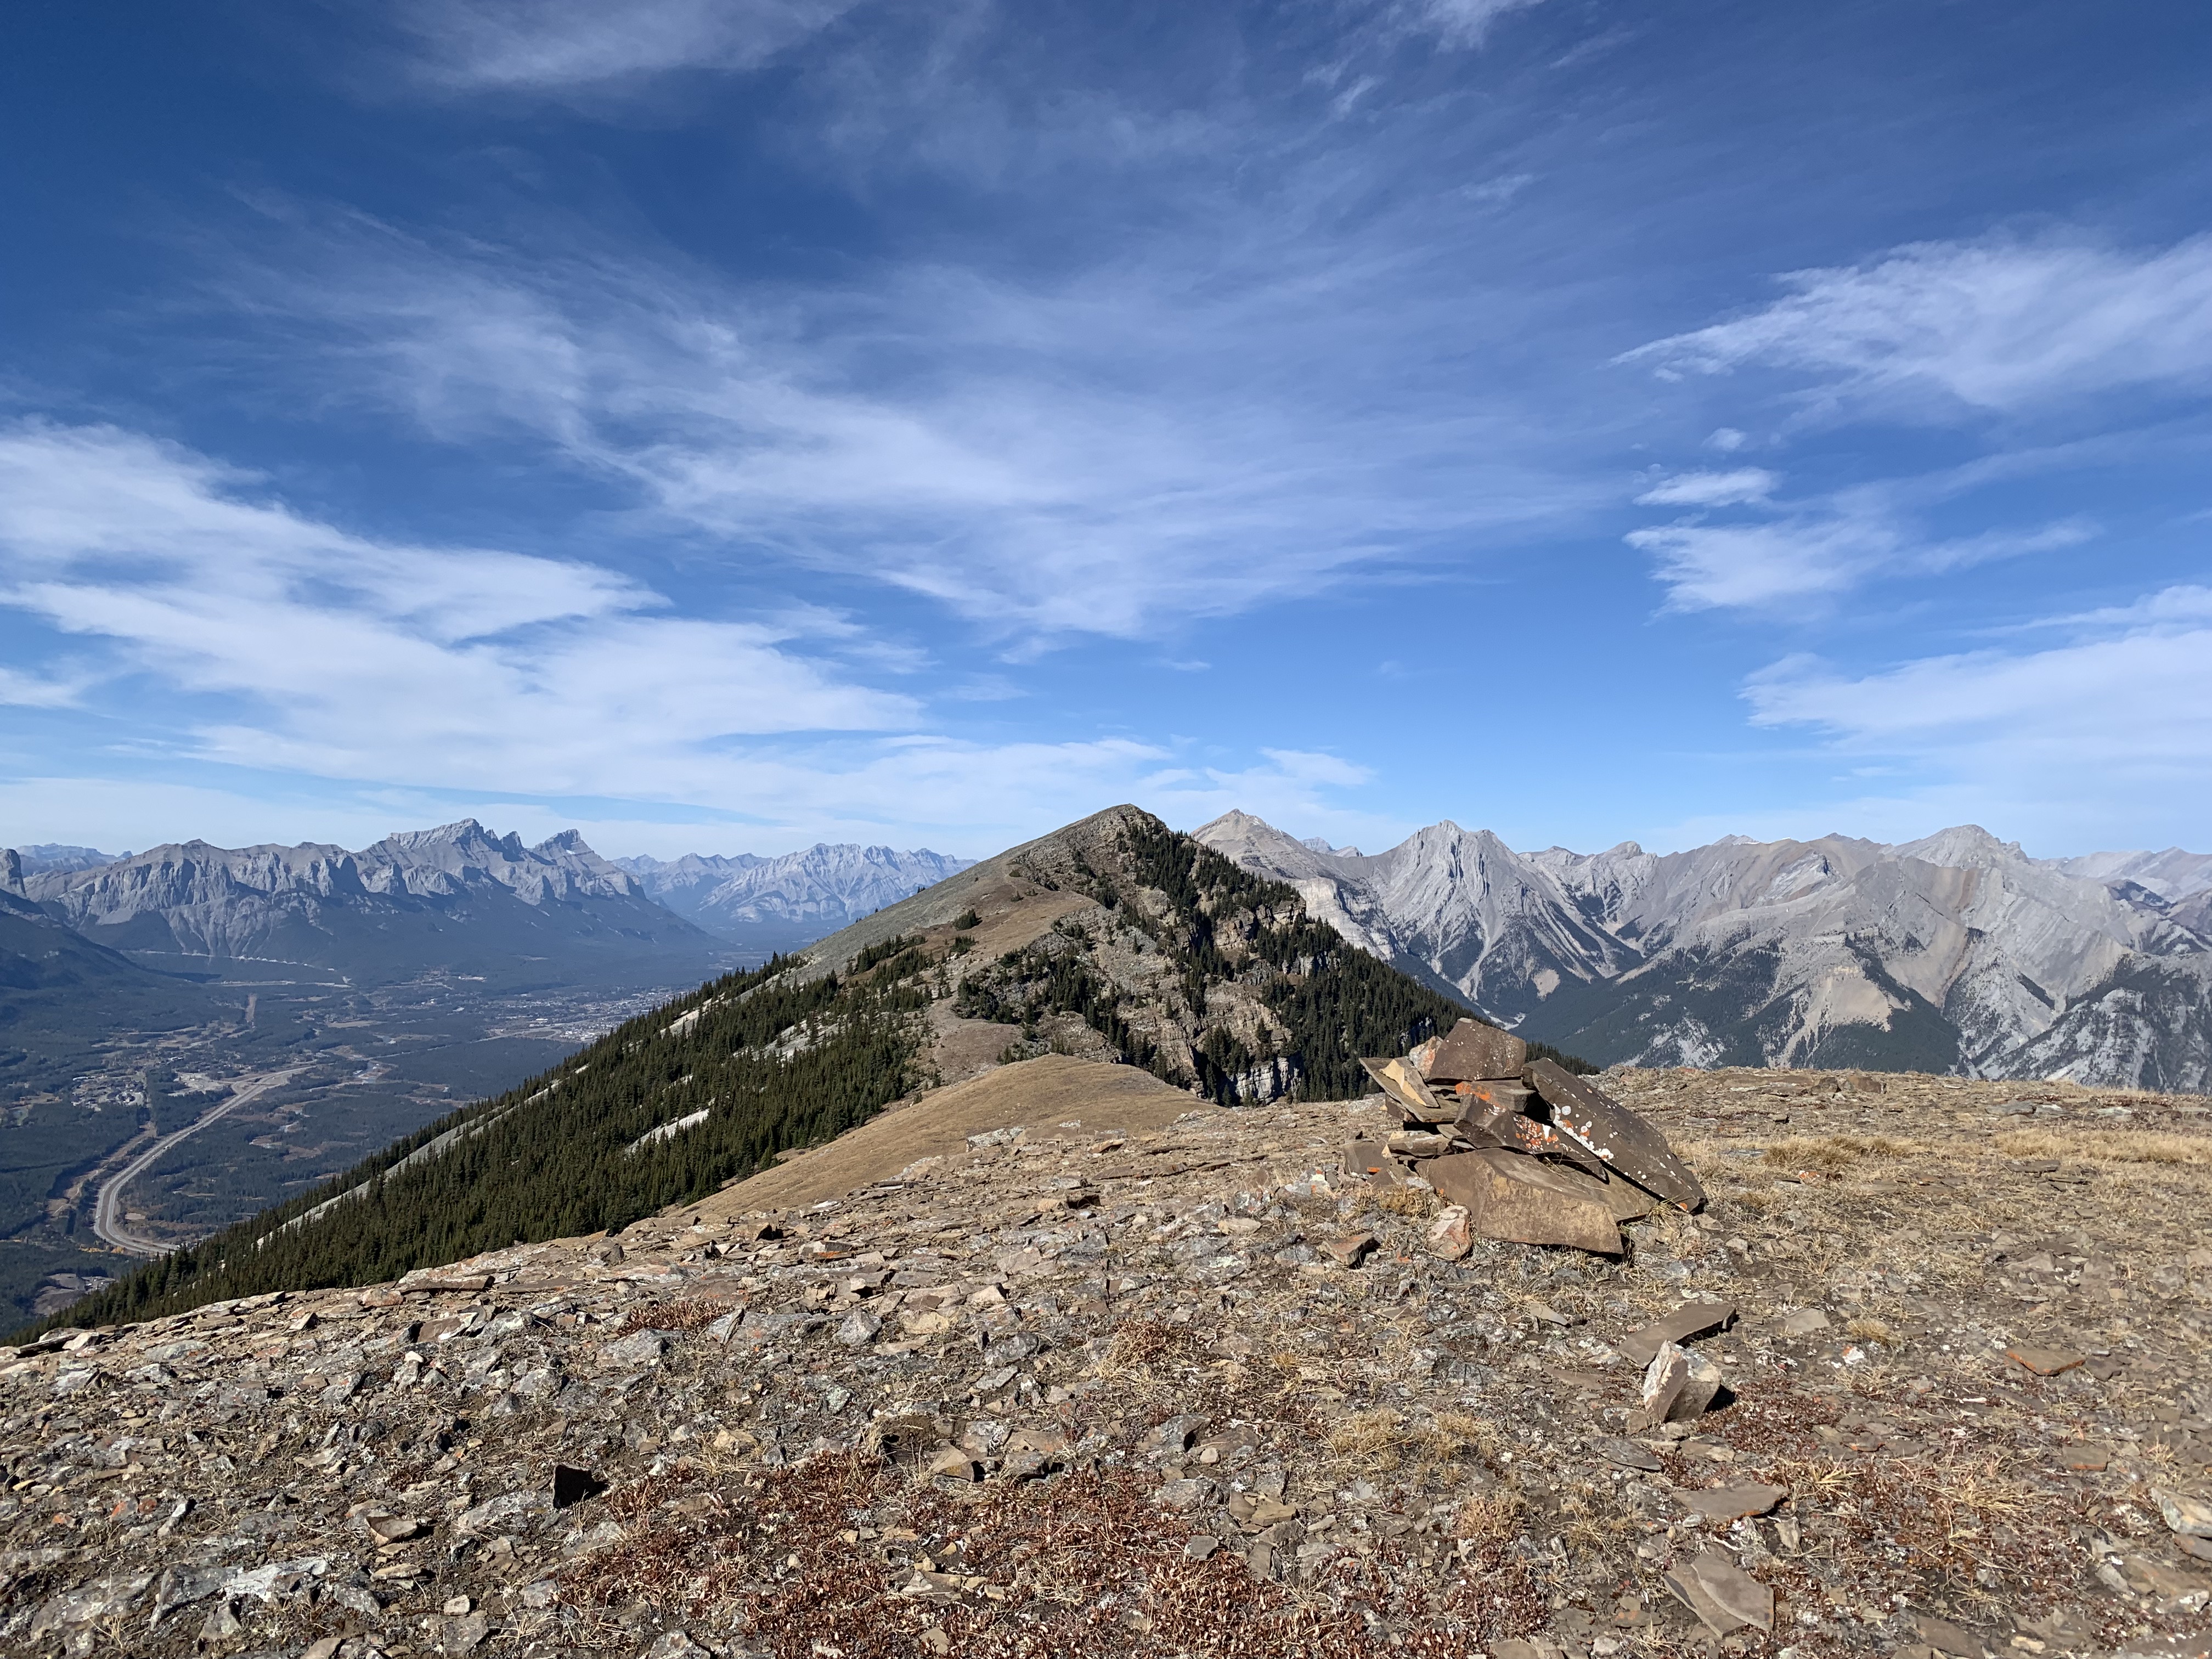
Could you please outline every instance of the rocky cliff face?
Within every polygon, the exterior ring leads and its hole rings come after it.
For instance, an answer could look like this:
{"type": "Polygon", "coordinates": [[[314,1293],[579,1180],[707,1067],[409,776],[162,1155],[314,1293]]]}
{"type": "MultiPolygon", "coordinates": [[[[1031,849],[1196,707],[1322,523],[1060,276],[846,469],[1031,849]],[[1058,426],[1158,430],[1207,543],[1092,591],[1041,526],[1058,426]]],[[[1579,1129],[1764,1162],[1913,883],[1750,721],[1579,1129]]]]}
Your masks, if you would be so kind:
{"type": "Polygon", "coordinates": [[[1898,847],[1841,837],[1759,843],[1741,836],[1660,857],[1628,842],[1592,855],[1557,848],[1517,854],[1490,835],[1442,823],[1374,858],[1318,851],[1239,812],[1195,832],[1247,868],[1292,881],[1366,947],[1448,985],[1487,1015],[1600,1060],[1663,1064],[1875,1065],[1995,1076],[2038,1074],[2056,1066],[2084,1082],[2128,1085],[2199,1077],[2211,1059],[2199,976],[2188,968],[2211,947],[2212,858],[2174,851],[2041,861],[1971,825],[1898,847]],[[2052,1042],[2033,1046],[2091,1004],[2107,1012],[2076,1017],[2052,1042]]]}
{"type": "Polygon", "coordinates": [[[670,956],[703,962],[710,943],[695,928],[654,902],[630,875],[595,854],[573,830],[532,848],[513,835],[495,837],[472,819],[434,830],[397,834],[356,853],[324,843],[224,849],[200,842],[164,846],[92,868],[25,874],[21,888],[45,913],[88,938],[159,967],[235,974],[246,963],[319,969],[355,983],[406,975],[433,966],[513,973],[520,963],[554,964],[579,949],[600,957],[670,956]]]}
{"type": "Polygon", "coordinates": [[[824,843],[780,857],[690,855],[669,863],[642,856],[617,861],[655,899],[710,933],[738,945],[762,950],[796,949],[969,867],[974,861],[922,849],[902,851],[887,847],[824,843]]]}

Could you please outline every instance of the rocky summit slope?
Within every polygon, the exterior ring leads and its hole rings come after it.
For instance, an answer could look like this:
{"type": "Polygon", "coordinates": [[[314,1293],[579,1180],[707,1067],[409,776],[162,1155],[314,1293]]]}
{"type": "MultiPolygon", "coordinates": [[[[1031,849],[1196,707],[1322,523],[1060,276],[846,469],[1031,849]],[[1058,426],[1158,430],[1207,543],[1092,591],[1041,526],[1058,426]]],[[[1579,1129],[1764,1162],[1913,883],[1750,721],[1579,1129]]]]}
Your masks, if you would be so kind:
{"type": "Polygon", "coordinates": [[[1655,856],[1628,842],[1599,854],[1513,851],[1493,835],[1442,823],[1373,857],[1297,841],[1250,815],[1232,812],[1193,833],[1245,869],[1294,884],[1316,915],[1380,957],[1464,1000],[1485,1016],[1605,1062],[1904,1067],[1992,1077],[2059,1074],[2097,1086],[2212,1089],[2212,1008],[2198,989],[2212,951],[2212,856],[2171,851],[2039,860],[1971,825],[1896,847],[1839,836],[1761,843],[1739,836],[1680,854],[1655,856]]]}
{"type": "Polygon", "coordinates": [[[906,852],[887,847],[819,843],[808,849],[774,857],[690,855],[668,861],[641,856],[615,860],[657,901],[715,936],[744,948],[766,952],[798,949],[969,867],[973,860],[919,849],[906,852]]]}
{"type": "Polygon", "coordinates": [[[14,891],[82,936],[154,968],[270,981],[307,970],[307,977],[373,984],[442,969],[518,983],[567,983],[580,971],[600,981],[703,970],[713,941],[652,900],[635,878],[594,853],[573,830],[528,848],[516,836],[494,836],[471,818],[430,830],[398,833],[357,853],[322,843],[222,849],[202,842],[166,846],[90,867],[16,874],[14,891]]]}
{"type": "Polygon", "coordinates": [[[1469,1655],[1527,1659],[1710,1653],[2014,1659],[2208,1650],[2212,1257],[2200,1241],[2212,1182],[2206,1102],[1906,1075],[1616,1071],[1599,1084],[1665,1131],[1711,1195],[1705,1211],[1632,1221],[1624,1259],[1479,1240],[1435,1252],[1422,1188],[1346,1173],[1344,1144],[1388,1128],[1380,1101],[1217,1108],[1126,1067],[1048,1056],[946,1088],[708,1198],[602,1236],[509,1248],[375,1286],[255,1297],[124,1328],[58,1333],[0,1359],[0,1649],[37,1655],[772,1655],[782,1659],[925,1655],[1469,1655]],[[1641,1411],[1650,1370],[1676,1378],[1674,1410],[1641,1411]]]}

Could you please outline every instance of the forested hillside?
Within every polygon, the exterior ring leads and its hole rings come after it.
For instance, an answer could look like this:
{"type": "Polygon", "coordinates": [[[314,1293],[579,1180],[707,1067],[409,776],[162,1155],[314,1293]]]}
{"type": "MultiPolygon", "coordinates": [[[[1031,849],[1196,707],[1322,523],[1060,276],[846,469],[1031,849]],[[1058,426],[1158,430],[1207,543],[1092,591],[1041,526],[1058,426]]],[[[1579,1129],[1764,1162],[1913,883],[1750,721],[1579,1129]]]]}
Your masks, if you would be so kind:
{"type": "Polygon", "coordinates": [[[47,1322],[110,1323],[262,1291],[374,1282],[514,1243],[611,1230],[752,1172],[787,1149],[824,1142],[900,1098],[939,1082],[931,1012],[1015,1033],[1008,1058],[1086,1036],[1094,1057],[1137,1065],[1223,1104],[1290,1095],[1329,1100],[1366,1092],[1360,1055],[1395,1053],[1451,1024],[1465,1011],[1353,947],[1309,916],[1293,888],[1255,877],[1135,809],[1122,807],[991,861],[919,897],[906,931],[829,940],[814,952],[716,981],[627,1024],[523,1086],[434,1123],[336,1181],[145,1268],[47,1322]],[[978,927],[1018,943],[993,955],[975,950],[978,927]]]}

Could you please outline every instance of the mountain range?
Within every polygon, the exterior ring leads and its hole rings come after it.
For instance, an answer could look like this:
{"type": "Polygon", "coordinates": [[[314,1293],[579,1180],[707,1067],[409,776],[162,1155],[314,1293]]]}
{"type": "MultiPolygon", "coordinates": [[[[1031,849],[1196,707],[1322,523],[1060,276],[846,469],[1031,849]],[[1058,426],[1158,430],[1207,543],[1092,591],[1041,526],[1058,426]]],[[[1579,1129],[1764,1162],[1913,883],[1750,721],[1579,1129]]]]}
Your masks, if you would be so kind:
{"type": "Polygon", "coordinates": [[[665,972],[682,958],[685,971],[705,972],[714,941],[651,899],[634,878],[593,852],[573,830],[528,848],[515,836],[495,836],[472,818],[433,830],[396,834],[358,852],[322,843],[223,849],[201,841],[161,846],[91,867],[21,871],[11,877],[12,890],[82,936],[154,969],[252,981],[309,974],[354,983],[387,981],[434,969],[509,982],[665,972]]]}
{"type": "Polygon", "coordinates": [[[810,848],[775,857],[690,855],[669,862],[642,855],[615,860],[652,897],[710,934],[754,951],[793,951],[969,867],[975,861],[921,849],[904,852],[887,847],[819,843],[810,848]]]}
{"type": "Polygon", "coordinates": [[[1764,842],[1737,836],[1680,853],[1654,856],[1631,842],[1597,854],[1515,851],[1492,833],[1442,822],[1378,855],[1295,838],[1246,813],[1231,812],[1194,834],[1249,871],[1294,884],[1315,914],[1367,949],[1494,1020],[1604,1064],[1851,1066],[2001,1077],[2060,1077],[2095,1085],[2191,1091],[2212,1086],[2212,856],[2172,850],[2039,860],[1971,824],[1896,846],[1841,836],[1764,842]]]}

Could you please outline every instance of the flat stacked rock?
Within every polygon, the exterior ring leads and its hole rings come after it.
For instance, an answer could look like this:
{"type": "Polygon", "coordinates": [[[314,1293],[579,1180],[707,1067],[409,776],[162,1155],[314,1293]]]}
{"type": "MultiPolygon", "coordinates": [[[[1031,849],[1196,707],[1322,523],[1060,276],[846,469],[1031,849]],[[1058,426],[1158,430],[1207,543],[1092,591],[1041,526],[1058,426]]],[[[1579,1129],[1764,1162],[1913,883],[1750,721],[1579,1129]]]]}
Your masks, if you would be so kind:
{"type": "Polygon", "coordinates": [[[1468,1227],[1481,1236],[1522,1243],[1571,1247],[1613,1256],[1622,1253],[1620,1222],[1645,1217],[1663,1204],[1692,1213],[1705,1203],[1704,1189],[1657,1130],[1589,1082],[1548,1060],[1528,1060],[1524,1040],[1470,1018],[1401,1058],[1364,1060],[1410,1130],[1382,1148],[1362,1141],[1347,1149],[1345,1168],[1352,1174],[1393,1180],[1409,1167],[1449,1204],[1466,1211],[1468,1227]]]}

